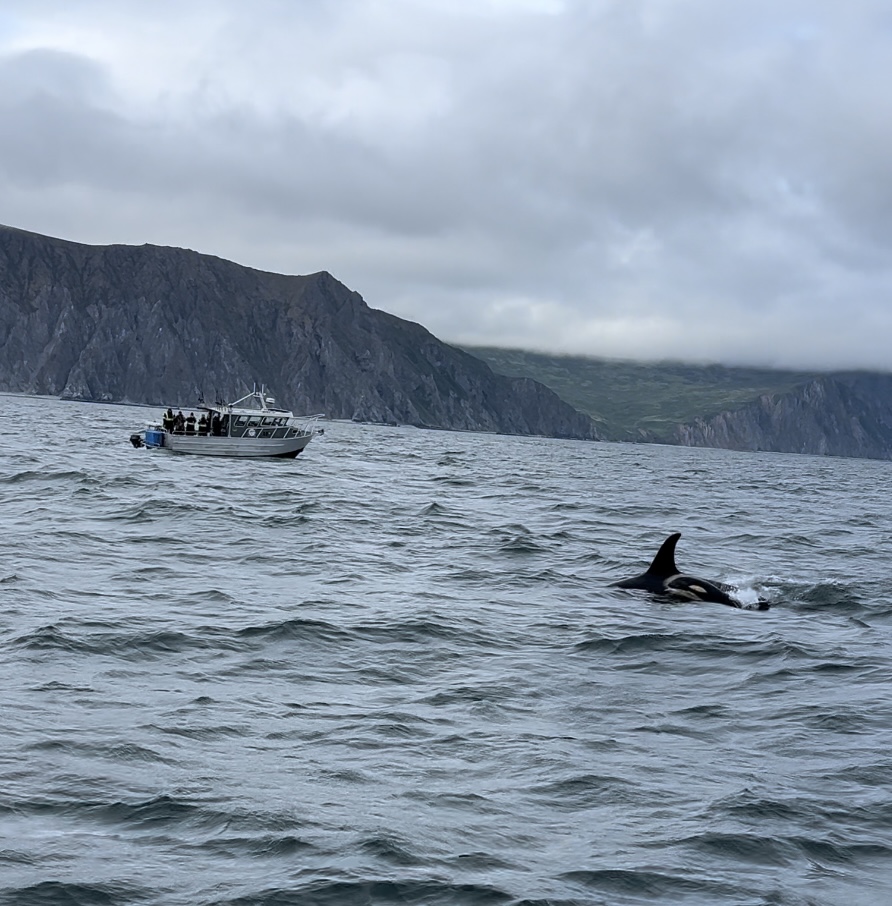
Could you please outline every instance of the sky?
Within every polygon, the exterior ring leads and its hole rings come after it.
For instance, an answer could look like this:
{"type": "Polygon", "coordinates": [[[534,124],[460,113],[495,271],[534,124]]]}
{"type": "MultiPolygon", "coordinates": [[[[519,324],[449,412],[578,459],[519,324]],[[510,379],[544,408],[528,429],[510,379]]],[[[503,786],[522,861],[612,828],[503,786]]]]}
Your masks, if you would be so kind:
{"type": "Polygon", "coordinates": [[[887,0],[256,0],[4,0],[0,5],[0,223],[89,244],[153,244],[189,248],[281,274],[331,273],[374,307],[422,324],[445,342],[641,360],[675,360],[784,367],[892,369],[892,7],[887,0]]]}

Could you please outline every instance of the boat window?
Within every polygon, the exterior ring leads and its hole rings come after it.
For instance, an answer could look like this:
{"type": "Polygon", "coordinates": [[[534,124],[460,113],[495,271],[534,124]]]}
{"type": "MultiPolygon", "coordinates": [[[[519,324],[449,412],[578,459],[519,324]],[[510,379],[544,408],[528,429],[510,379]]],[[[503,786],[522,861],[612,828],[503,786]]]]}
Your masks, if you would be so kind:
{"type": "Polygon", "coordinates": [[[239,427],[244,427],[247,423],[247,416],[238,416],[235,421],[235,425],[239,427]]]}
{"type": "Polygon", "coordinates": [[[256,427],[260,425],[261,419],[257,416],[250,416],[248,423],[250,427],[256,427]]]}
{"type": "Polygon", "coordinates": [[[268,416],[264,416],[262,420],[261,424],[265,426],[273,425],[277,422],[275,419],[268,416]]]}

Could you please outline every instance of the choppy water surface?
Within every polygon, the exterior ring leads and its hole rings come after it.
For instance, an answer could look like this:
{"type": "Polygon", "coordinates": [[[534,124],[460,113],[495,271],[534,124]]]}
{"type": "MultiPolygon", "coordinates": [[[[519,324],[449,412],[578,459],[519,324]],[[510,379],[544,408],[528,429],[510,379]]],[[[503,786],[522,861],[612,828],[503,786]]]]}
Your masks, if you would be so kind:
{"type": "Polygon", "coordinates": [[[126,438],[152,414],[148,410],[0,396],[0,646],[0,904],[609,904],[888,904],[892,890],[891,463],[468,435],[333,423],[293,462],[214,461],[132,449],[126,438]],[[611,581],[643,570],[666,535],[680,530],[679,566],[776,602],[767,614],[700,604],[672,604],[609,587],[611,581]]]}

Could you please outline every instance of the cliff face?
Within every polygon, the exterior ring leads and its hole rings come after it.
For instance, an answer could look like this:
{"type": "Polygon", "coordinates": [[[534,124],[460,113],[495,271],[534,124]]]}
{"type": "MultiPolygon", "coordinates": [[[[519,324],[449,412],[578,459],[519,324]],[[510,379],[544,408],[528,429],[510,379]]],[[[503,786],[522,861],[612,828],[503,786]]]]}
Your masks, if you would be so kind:
{"type": "Polygon", "coordinates": [[[883,459],[892,459],[892,375],[866,373],[823,375],[785,394],[766,395],[738,409],[695,420],[677,428],[670,441],[684,445],[758,451],[801,453],[883,459]]]}
{"type": "Polygon", "coordinates": [[[244,394],[254,381],[267,384],[283,403],[301,412],[324,412],[332,418],[596,440],[591,420],[534,380],[498,376],[481,360],[441,342],[421,326],[369,308],[361,297],[324,272],[308,276],[285,276],[263,272],[191,251],[150,246],[85,246],[0,226],[0,390],[62,396],[77,399],[193,406],[198,397],[229,400],[244,394]]]}

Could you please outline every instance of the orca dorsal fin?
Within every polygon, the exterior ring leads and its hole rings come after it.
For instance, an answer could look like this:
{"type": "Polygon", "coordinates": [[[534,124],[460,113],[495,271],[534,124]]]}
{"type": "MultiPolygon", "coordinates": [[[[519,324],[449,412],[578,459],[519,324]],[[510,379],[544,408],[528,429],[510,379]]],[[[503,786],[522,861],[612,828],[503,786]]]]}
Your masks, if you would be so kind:
{"type": "Polygon", "coordinates": [[[648,574],[664,578],[671,576],[678,575],[679,571],[675,562],[675,548],[677,543],[681,536],[681,533],[674,533],[665,540],[657,553],[647,571],[648,574]]]}

